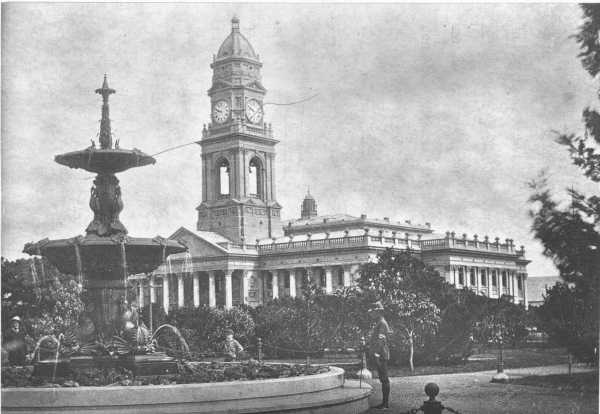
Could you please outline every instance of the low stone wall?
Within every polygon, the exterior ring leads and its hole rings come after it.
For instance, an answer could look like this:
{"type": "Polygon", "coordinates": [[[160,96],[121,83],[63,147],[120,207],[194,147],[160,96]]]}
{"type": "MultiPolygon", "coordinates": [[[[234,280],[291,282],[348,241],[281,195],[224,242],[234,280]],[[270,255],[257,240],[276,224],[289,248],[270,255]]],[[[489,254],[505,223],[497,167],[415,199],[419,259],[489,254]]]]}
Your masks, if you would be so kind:
{"type": "Polygon", "coordinates": [[[115,413],[162,413],[166,414],[213,413],[236,413],[281,412],[293,410],[297,412],[320,412],[359,413],[368,410],[368,398],[372,389],[365,383],[360,387],[352,381],[344,381],[344,371],[333,366],[329,372],[315,375],[262,380],[191,384],[166,385],[88,387],[62,388],[2,388],[2,413],[39,413],[54,414],[69,412],[102,414],[115,413]]]}

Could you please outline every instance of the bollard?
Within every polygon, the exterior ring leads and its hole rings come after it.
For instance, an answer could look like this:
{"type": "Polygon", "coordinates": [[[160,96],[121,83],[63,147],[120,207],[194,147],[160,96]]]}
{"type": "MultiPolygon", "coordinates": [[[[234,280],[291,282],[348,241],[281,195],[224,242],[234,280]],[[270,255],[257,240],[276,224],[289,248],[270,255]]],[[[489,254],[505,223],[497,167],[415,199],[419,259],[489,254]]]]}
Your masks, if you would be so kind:
{"type": "Polygon", "coordinates": [[[257,350],[258,356],[257,354],[258,362],[262,362],[262,340],[259,336],[257,346],[257,350]]]}
{"type": "Polygon", "coordinates": [[[425,392],[429,399],[423,403],[422,410],[425,414],[441,414],[443,409],[442,402],[435,399],[439,392],[439,386],[434,383],[428,383],[425,387],[425,392]]]}
{"type": "Polygon", "coordinates": [[[425,392],[429,399],[430,400],[425,401],[421,407],[417,409],[412,409],[403,414],[413,414],[421,410],[424,414],[441,414],[444,409],[452,413],[456,414],[460,414],[459,412],[451,408],[444,406],[441,401],[435,399],[439,392],[439,386],[435,383],[427,383],[425,386],[425,392]]]}

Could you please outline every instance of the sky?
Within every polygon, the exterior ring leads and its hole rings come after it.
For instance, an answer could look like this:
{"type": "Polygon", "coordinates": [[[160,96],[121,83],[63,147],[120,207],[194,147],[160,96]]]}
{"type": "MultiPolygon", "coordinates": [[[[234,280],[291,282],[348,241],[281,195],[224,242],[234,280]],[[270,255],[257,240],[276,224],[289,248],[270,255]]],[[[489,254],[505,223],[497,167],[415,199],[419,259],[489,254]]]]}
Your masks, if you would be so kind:
{"type": "MultiPolygon", "coordinates": [[[[242,32],[261,56],[263,83],[268,90],[265,102],[287,103],[317,94],[313,99],[293,106],[265,105],[265,121],[272,123],[278,143],[276,163],[277,195],[284,219],[297,218],[308,187],[317,201],[319,214],[343,213],[421,223],[430,222],[435,231],[513,239],[527,250],[529,276],[557,275],[556,267],[542,255],[542,246],[532,237],[528,182],[545,170],[557,198],[564,198],[565,187],[594,191],[572,164],[565,150],[553,141],[556,131],[580,133],[582,108],[596,103],[596,87],[577,59],[578,47],[572,36],[581,24],[581,12],[576,4],[329,4],[3,3],[2,8],[2,257],[21,258],[24,243],[45,238],[65,238],[83,234],[93,215],[88,206],[92,174],[55,164],[53,156],[87,147],[99,130],[101,98],[92,92],[101,85],[104,72],[117,93],[110,100],[113,134],[123,148],[138,148],[149,154],[200,139],[203,125],[210,120],[211,59],[231,29],[231,17],[238,15],[242,32]]],[[[157,164],[119,174],[125,207],[120,217],[131,235],[139,237],[168,236],[181,226],[195,229],[196,208],[201,200],[201,147],[192,145],[156,156],[157,164]]]]}

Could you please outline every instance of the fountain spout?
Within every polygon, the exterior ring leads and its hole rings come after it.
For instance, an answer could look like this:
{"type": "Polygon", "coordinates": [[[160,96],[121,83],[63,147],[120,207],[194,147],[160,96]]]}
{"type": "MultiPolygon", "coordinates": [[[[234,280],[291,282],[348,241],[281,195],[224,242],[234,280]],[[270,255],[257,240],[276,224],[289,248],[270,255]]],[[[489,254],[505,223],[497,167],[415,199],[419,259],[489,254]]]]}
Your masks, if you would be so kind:
{"type": "Polygon", "coordinates": [[[100,127],[100,132],[99,137],[100,145],[101,149],[112,149],[112,138],[110,121],[109,114],[109,106],[108,101],[110,95],[117,92],[113,89],[109,88],[107,79],[107,75],[105,73],[103,84],[101,88],[95,90],[95,92],[101,95],[103,99],[102,110],[102,115],[100,127]]]}

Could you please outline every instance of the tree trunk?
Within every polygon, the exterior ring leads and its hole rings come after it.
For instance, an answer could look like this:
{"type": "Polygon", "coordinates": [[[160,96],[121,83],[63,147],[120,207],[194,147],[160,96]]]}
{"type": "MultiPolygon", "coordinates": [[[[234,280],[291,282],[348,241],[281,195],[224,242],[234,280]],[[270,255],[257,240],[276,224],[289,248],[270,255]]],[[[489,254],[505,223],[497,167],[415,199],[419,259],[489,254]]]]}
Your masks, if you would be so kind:
{"type": "Polygon", "coordinates": [[[414,372],[414,366],[413,359],[414,351],[413,334],[411,331],[408,336],[409,344],[409,360],[410,368],[411,372],[414,372]]]}

